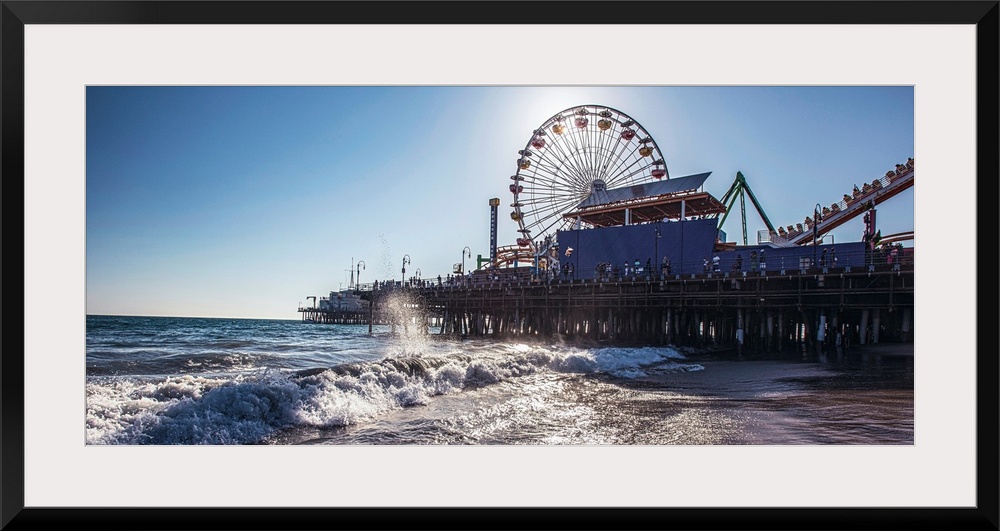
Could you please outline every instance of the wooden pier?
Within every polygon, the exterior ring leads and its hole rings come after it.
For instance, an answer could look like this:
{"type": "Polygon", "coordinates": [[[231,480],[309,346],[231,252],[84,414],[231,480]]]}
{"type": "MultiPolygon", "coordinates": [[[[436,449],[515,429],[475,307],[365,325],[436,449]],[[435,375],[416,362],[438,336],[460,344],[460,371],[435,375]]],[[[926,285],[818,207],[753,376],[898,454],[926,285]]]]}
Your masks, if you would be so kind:
{"type": "Polygon", "coordinates": [[[777,271],[675,275],[665,279],[630,278],[613,281],[573,280],[486,282],[473,286],[422,285],[360,292],[361,297],[372,303],[368,313],[310,315],[318,322],[353,324],[385,324],[423,329],[447,336],[557,340],[629,345],[719,345],[758,351],[778,351],[797,345],[834,345],[835,340],[848,344],[912,341],[914,292],[912,263],[845,268],[814,268],[777,271]]]}
{"type": "Polygon", "coordinates": [[[369,311],[326,310],[317,308],[301,308],[298,310],[302,315],[302,321],[326,324],[369,324],[369,311]]]}

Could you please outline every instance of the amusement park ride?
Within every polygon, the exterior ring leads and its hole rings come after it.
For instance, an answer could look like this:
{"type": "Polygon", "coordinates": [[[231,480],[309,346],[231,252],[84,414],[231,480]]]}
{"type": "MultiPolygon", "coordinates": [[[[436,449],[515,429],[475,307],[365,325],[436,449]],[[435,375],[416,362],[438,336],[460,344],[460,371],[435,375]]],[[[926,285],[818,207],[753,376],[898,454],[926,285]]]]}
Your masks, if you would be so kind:
{"type": "MultiPolygon", "coordinates": [[[[616,109],[599,105],[581,105],[558,112],[534,130],[524,148],[518,151],[517,170],[510,178],[509,192],[512,196],[510,218],[518,224],[516,244],[496,248],[496,199],[491,200],[492,215],[490,260],[484,264],[486,268],[538,267],[540,260],[555,256],[559,233],[584,228],[626,227],[664,221],[714,219],[719,230],[740,199],[743,245],[747,245],[745,195],[749,198],[767,228],[759,234],[757,243],[775,247],[791,247],[814,244],[818,238],[857,216],[866,215],[874,206],[913,186],[913,158],[859,189],[826,207],[816,206],[815,212],[801,223],[775,229],[740,171],[721,201],[703,191],[702,186],[709,173],[671,179],[661,151],[648,131],[634,119],[616,109]]],[[[735,247],[717,240],[714,245],[720,250],[735,247]]],[[[912,232],[884,239],[912,239],[912,232]]]]}

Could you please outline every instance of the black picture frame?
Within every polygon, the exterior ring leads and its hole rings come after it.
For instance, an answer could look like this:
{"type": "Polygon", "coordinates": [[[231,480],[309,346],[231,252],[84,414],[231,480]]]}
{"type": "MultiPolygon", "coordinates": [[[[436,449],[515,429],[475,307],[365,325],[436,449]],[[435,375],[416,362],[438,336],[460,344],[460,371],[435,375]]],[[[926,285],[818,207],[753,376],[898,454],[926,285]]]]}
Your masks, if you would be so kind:
{"type": "MultiPolygon", "coordinates": [[[[3,172],[5,273],[7,320],[0,319],[7,329],[0,369],[2,377],[2,495],[0,527],[11,530],[97,526],[104,530],[169,529],[532,529],[860,529],[872,530],[953,529],[998,529],[998,370],[995,338],[989,336],[997,321],[983,319],[995,314],[993,296],[977,297],[977,469],[977,505],[973,508],[667,508],[387,507],[343,508],[117,508],[113,507],[41,508],[24,506],[24,329],[19,324],[19,308],[24,308],[24,221],[23,216],[24,178],[24,27],[28,24],[365,24],[442,23],[465,24],[522,24],[529,4],[532,24],[590,23],[597,18],[603,24],[961,24],[977,26],[977,168],[977,215],[991,216],[997,177],[998,87],[998,28],[1000,1],[775,1],[529,2],[492,2],[168,1],[2,1],[0,10],[2,33],[2,164],[3,172]]],[[[974,253],[995,252],[995,234],[985,234],[990,243],[974,253]]]]}

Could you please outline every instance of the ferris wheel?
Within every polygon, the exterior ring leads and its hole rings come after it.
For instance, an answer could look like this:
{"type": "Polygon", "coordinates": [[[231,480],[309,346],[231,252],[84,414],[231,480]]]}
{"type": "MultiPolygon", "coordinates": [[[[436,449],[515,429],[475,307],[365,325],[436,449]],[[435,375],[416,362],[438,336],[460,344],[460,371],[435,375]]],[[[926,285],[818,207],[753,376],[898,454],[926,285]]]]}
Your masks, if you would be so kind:
{"type": "Polygon", "coordinates": [[[513,196],[511,218],[518,223],[521,236],[517,240],[518,246],[539,250],[538,239],[570,227],[573,221],[562,216],[594,192],[651,182],[669,177],[661,152],[649,133],[631,117],[615,109],[598,105],[581,105],[564,110],[550,118],[534,131],[525,147],[518,151],[517,172],[509,178],[514,181],[509,188],[513,196]]]}

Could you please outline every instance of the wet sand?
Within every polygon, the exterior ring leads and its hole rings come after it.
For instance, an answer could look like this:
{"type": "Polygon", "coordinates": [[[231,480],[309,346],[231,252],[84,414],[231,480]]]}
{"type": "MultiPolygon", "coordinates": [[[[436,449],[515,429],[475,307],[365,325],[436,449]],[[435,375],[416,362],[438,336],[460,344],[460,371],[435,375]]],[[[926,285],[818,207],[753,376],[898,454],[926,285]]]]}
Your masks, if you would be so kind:
{"type": "Polygon", "coordinates": [[[685,407],[734,420],[733,428],[716,433],[715,444],[859,444],[864,445],[913,444],[913,344],[879,344],[858,348],[838,356],[834,353],[823,362],[791,358],[767,359],[738,358],[728,353],[713,353],[689,356],[688,362],[701,365],[703,370],[686,372],[650,371],[649,375],[623,385],[649,395],[659,395],[662,402],[656,409],[685,407]]]}

